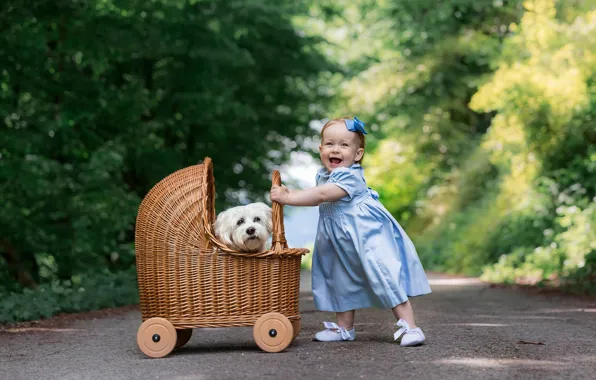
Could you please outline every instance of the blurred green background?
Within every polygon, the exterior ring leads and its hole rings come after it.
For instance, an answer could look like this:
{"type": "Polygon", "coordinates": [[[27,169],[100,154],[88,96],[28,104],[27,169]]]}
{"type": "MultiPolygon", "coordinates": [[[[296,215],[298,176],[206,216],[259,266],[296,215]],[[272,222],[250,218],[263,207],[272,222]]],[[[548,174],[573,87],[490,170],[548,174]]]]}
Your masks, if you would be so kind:
{"type": "Polygon", "coordinates": [[[327,117],[355,115],[366,122],[369,131],[365,164],[368,181],[415,242],[426,269],[480,276],[487,281],[561,286],[573,291],[594,292],[596,287],[596,0],[416,0],[257,1],[245,0],[4,0],[0,5],[0,254],[0,322],[11,322],[137,302],[133,238],[137,207],[148,190],[165,175],[210,156],[214,159],[218,210],[240,202],[264,200],[269,188],[271,170],[287,162],[293,151],[315,152],[318,124],[327,117]]]}

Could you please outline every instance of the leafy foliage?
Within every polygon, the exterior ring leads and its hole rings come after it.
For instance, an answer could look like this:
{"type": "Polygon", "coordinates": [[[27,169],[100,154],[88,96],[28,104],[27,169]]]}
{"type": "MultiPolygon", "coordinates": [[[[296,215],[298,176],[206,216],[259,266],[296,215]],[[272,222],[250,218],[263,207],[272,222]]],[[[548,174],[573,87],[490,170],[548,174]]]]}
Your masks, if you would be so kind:
{"type": "Polygon", "coordinates": [[[596,274],[596,127],[596,13],[594,0],[419,0],[286,2],[242,0],[156,0],[22,1],[8,0],[0,5],[0,107],[3,117],[0,136],[0,286],[4,305],[0,320],[19,320],[112,305],[107,287],[122,290],[122,302],[134,302],[133,226],[139,201],[156,182],[173,171],[209,156],[215,161],[218,209],[230,204],[265,198],[271,168],[286,161],[290,153],[312,143],[311,120],[354,113],[367,122],[367,177],[388,208],[414,238],[426,268],[479,275],[488,281],[573,284],[581,291],[592,290],[596,274]]]}
{"type": "Polygon", "coordinates": [[[74,276],[72,280],[64,281],[54,281],[40,285],[36,290],[27,288],[20,292],[9,292],[4,289],[0,289],[0,297],[2,297],[2,308],[0,308],[0,321],[9,323],[37,319],[47,318],[62,312],[69,313],[115,307],[138,303],[138,290],[136,284],[136,274],[131,270],[114,273],[90,273],[74,276]]]}
{"type": "Polygon", "coordinates": [[[367,109],[387,137],[368,161],[373,186],[378,189],[384,202],[415,237],[420,255],[428,268],[480,275],[491,281],[535,283],[543,281],[593,281],[595,228],[593,213],[596,190],[594,183],[596,129],[593,122],[595,114],[595,17],[593,1],[475,1],[453,0],[438,3],[427,1],[390,1],[376,14],[384,22],[376,22],[374,39],[384,35],[384,52],[378,54],[379,62],[357,76],[347,85],[356,95],[351,97],[349,107],[367,109]]]}
{"type": "Polygon", "coordinates": [[[92,270],[122,271],[134,266],[133,229],[138,203],[151,187],[169,173],[210,156],[215,164],[218,209],[232,203],[262,199],[270,185],[269,172],[312,134],[307,123],[321,114],[329,96],[318,89],[318,77],[337,69],[319,52],[322,39],[306,35],[293,25],[293,17],[306,11],[308,4],[279,3],[274,1],[180,0],[156,1],[115,0],[65,1],[6,1],[0,4],[0,109],[4,117],[0,127],[0,231],[0,283],[17,292],[22,286],[33,287],[56,280],[70,281],[73,276],[92,270]]]}

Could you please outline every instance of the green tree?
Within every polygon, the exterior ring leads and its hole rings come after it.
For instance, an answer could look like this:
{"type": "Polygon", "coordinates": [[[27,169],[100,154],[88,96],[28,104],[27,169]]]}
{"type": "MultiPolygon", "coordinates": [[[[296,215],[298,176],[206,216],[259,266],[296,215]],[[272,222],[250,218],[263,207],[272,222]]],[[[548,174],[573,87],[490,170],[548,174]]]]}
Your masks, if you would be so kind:
{"type": "Polygon", "coordinates": [[[367,159],[370,182],[381,194],[382,200],[415,237],[421,256],[427,267],[471,274],[481,274],[492,281],[520,281],[533,282],[566,277],[593,278],[594,258],[594,157],[595,130],[592,121],[594,117],[594,1],[525,1],[396,1],[385,1],[382,7],[371,8],[363,1],[361,20],[370,31],[361,41],[377,48],[371,52],[379,60],[356,75],[344,88],[345,99],[341,110],[365,110],[381,138],[374,154],[367,159]]]}
{"type": "Polygon", "coordinates": [[[275,1],[179,0],[147,1],[124,0],[54,1],[5,1],[0,6],[0,109],[3,116],[0,137],[0,231],[0,273],[6,286],[31,286],[53,278],[68,279],[79,272],[126,269],[135,264],[132,246],[134,221],[140,200],[155,183],[174,170],[199,162],[206,156],[213,157],[219,208],[242,200],[238,195],[261,200],[270,185],[268,177],[273,166],[282,163],[309,133],[308,122],[319,116],[329,96],[319,91],[317,80],[323,71],[336,70],[319,52],[320,39],[306,36],[291,22],[295,15],[306,11],[308,4],[279,3],[275,1]]]}
{"type": "MultiPolygon", "coordinates": [[[[423,218],[420,212],[426,198],[425,193],[434,191],[447,181],[452,181],[449,175],[463,165],[490,124],[494,112],[478,112],[470,108],[468,103],[478,87],[494,69],[494,59],[498,56],[504,39],[510,32],[509,25],[518,20],[523,12],[520,1],[474,1],[470,0],[432,1],[394,1],[375,2],[363,0],[359,2],[359,11],[350,24],[358,33],[356,53],[349,55],[349,65],[358,70],[342,87],[340,100],[337,104],[338,113],[358,113],[367,121],[373,132],[369,138],[377,152],[366,159],[369,181],[379,190],[383,203],[415,232],[422,232],[434,217],[423,218]]],[[[494,176],[494,170],[486,170],[486,175],[494,176]]]]}

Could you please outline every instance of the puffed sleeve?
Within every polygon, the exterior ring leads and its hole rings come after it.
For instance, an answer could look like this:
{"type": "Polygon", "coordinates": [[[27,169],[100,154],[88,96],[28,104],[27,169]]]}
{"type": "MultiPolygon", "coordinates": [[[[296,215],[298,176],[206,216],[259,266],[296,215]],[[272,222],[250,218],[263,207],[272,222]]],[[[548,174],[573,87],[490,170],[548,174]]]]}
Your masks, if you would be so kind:
{"type": "Polygon", "coordinates": [[[320,173],[320,172],[319,170],[316,174],[315,178],[315,182],[317,186],[320,185],[322,177],[320,173]]]}
{"type": "Polygon", "coordinates": [[[366,190],[366,184],[362,178],[359,175],[349,168],[341,167],[333,170],[327,183],[332,183],[336,185],[346,191],[348,195],[345,197],[341,198],[341,200],[347,201],[351,200],[354,196],[358,194],[362,191],[366,190]]]}

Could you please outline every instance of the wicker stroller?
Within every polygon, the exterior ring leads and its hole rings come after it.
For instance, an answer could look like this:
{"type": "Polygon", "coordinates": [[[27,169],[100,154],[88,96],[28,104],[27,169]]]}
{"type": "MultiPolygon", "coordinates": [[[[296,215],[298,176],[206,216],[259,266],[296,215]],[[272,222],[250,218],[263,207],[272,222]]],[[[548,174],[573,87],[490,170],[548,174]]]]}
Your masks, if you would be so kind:
{"type": "MultiPolygon", "coordinates": [[[[188,342],[194,328],[253,326],[253,335],[258,347],[267,352],[279,352],[286,348],[300,331],[299,296],[301,256],[309,250],[288,248],[284,231],[282,206],[274,202],[272,207],[273,227],[272,246],[270,250],[255,254],[238,252],[230,249],[216,239],[212,225],[216,216],[214,204],[215,186],[211,158],[206,158],[203,163],[179,170],[169,175],[152,188],[140,205],[135,231],[136,261],[142,323],[137,334],[137,342],[142,352],[151,357],[163,357],[188,342]]],[[[281,184],[279,172],[273,171],[273,184],[281,184]]]]}

